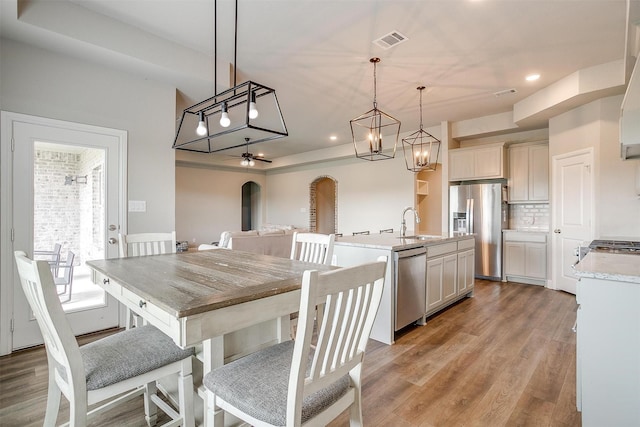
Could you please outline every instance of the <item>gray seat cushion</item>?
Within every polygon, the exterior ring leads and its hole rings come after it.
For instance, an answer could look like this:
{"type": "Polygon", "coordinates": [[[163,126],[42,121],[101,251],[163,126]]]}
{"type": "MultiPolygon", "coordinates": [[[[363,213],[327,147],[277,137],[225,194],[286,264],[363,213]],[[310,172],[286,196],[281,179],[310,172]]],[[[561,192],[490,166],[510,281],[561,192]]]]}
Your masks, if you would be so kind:
{"type": "Polygon", "coordinates": [[[120,332],[79,348],[83,358],[87,383],[87,390],[95,390],[151,371],[158,368],[194,355],[194,348],[181,349],[166,335],[156,328],[150,325],[145,325],[120,332]]]}
{"type": "MultiPolygon", "coordinates": [[[[294,341],[288,341],[270,347],[237,360],[214,370],[206,376],[203,381],[206,388],[234,406],[257,419],[262,420],[271,424],[284,426],[286,422],[286,409],[288,384],[294,345],[294,341]]],[[[329,387],[313,394],[304,399],[302,409],[302,422],[309,420],[336,401],[348,391],[350,381],[348,376],[345,376],[329,387]]]]}

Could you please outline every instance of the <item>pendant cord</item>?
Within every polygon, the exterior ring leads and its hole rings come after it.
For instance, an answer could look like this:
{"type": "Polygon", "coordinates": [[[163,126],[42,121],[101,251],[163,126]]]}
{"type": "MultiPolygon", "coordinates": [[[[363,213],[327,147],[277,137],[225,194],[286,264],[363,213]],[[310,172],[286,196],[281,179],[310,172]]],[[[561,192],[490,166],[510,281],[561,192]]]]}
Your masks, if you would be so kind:
{"type": "Polygon", "coordinates": [[[213,92],[214,96],[217,95],[217,0],[214,0],[214,65],[214,90],[213,92]]]}
{"type": "Polygon", "coordinates": [[[420,128],[422,131],[423,127],[423,118],[422,101],[422,96],[423,88],[418,90],[420,91],[420,128]]]}
{"type": "Polygon", "coordinates": [[[377,79],[376,66],[377,62],[373,61],[374,67],[374,100],[373,102],[374,108],[377,108],[377,79]]]}
{"type": "Polygon", "coordinates": [[[234,89],[237,85],[237,45],[238,23],[238,0],[236,0],[235,3],[235,12],[234,35],[234,78],[233,83],[234,89]]]}

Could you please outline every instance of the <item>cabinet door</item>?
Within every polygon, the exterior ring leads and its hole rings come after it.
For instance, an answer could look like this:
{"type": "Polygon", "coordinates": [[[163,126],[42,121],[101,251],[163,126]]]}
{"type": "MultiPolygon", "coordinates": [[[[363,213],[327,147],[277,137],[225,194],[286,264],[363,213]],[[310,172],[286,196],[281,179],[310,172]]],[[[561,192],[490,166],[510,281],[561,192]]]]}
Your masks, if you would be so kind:
{"type": "Polygon", "coordinates": [[[451,300],[457,296],[457,262],[458,254],[450,254],[452,255],[445,256],[443,260],[443,292],[445,301],[451,300]]]}
{"type": "Polygon", "coordinates": [[[525,243],[519,242],[505,242],[504,246],[505,254],[505,274],[508,275],[525,276],[525,243]]]}
{"type": "Polygon", "coordinates": [[[433,309],[438,307],[444,303],[443,287],[444,273],[443,267],[444,267],[444,257],[440,257],[427,260],[426,285],[426,304],[427,313],[433,309]]]}
{"type": "Polygon", "coordinates": [[[524,275],[528,277],[543,279],[546,279],[547,260],[546,259],[546,243],[526,243],[525,252],[525,260],[526,262],[524,275]]]}
{"type": "Polygon", "coordinates": [[[528,199],[532,201],[545,201],[549,199],[549,150],[547,145],[529,146],[528,166],[529,172],[529,182],[528,199]]]}
{"type": "Polygon", "coordinates": [[[462,295],[472,291],[474,284],[474,272],[475,250],[467,250],[469,251],[462,252],[458,254],[457,277],[457,291],[458,295],[462,295]]]}
{"type": "Polygon", "coordinates": [[[495,147],[485,148],[474,150],[474,178],[499,178],[503,177],[503,146],[497,146],[495,147]]]}
{"type": "Polygon", "coordinates": [[[528,147],[511,147],[509,150],[509,202],[522,201],[527,201],[529,196],[529,164],[528,147]]]}
{"type": "Polygon", "coordinates": [[[449,181],[457,181],[474,177],[474,152],[467,150],[451,150],[449,153],[449,181]]]}

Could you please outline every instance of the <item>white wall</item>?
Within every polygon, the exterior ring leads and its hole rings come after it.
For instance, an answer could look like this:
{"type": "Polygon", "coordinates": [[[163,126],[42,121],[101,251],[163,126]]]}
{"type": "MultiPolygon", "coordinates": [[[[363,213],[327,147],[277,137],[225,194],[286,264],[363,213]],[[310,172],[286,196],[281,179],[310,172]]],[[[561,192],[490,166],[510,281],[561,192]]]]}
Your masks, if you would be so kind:
{"type": "MultiPolygon", "coordinates": [[[[241,186],[248,181],[254,181],[262,187],[263,223],[290,225],[305,228],[309,227],[309,186],[319,176],[330,176],[337,180],[338,231],[348,236],[354,231],[370,230],[373,234],[384,228],[400,229],[400,216],[404,207],[413,206],[414,194],[414,174],[407,171],[402,157],[397,155],[393,160],[370,162],[354,158],[320,163],[273,171],[267,173],[223,170],[205,166],[201,167],[182,165],[176,166],[176,227],[178,240],[188,240],[192,246],[217,240],[223,230],[241,230],[241,186]]],[[[413,228],[407,215],[409,229],[413,228]]]]}
{"type": "Polygon", "coordinates": [[[143,213],[128,213],[128,232],[171,231],[175,226],[175,196],[174,151],[171,147],[175,132],[175,116],[176,92],[174,88],[113,70],[84,61],[2,39],[0,46],[0,109],[8,111],[123,130],[128,131],[128,200],[146,200],[147,211],[143,213]]]}
{"type": "MultiPolygon", "coordinates": [[[[270,171],[267,175],[267,222],[291,224],[308,227],[309,223],[309,186],[318,177],[328,175],[337,181],[337,206],[338,216],[336,225],[338,232],[348,236],[355,231],[369,230],[373,233],[378,233],[379,229],[392,228],[399,231],[402,209],[407,206],[414,206],[414,174],[407,170],[400,150],[395,159],[371,162],[353,158],[310,165],[279,171],[270,171]],[[305,208],[307,212],[301,212],[301,208],[305,208]]],[[[409,215],[407,215],[408,229],[413,230],[409,215]]]]}
{"type": "Polygon", "coordinates": [[[263,172],[248,172],[244,170],[221,170],[206,166],[198,167],[176,166],[175,170],[176,182],[176,225],[177,241],[188,240],[191,246],[218,241],[222,231],[228,231],[241,230],[241,215],[242,185],[250,180],[261,186],[262,222],[265,216],[265,176],[263,172]]]}
{"type": "Polygon", "coordinates": [[[594,166],[595,196],[595,238],[618,237],[637,240],[640,236],[640,201],[635,190],[637,160],[622,161],[620,157],[619,132],[618,123],[622,96],[614,96],[595,101],[553,118],[549,122],[549,141],[550,157],[593,146],[595,162],[594,166]]]}

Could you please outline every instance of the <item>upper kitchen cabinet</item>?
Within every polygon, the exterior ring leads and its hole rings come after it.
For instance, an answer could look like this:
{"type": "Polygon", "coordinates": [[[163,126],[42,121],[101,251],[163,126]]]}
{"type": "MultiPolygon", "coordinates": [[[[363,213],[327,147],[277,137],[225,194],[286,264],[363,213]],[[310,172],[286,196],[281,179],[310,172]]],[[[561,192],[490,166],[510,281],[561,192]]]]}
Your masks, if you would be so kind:
{"type": "Polygon", "coordinates": [[[469,147],[449,150],[449,181],[477,180],[482,179],[505,178],[505,156],[503,143],[473,147],[469,147]]]}
{"type": "Polygon", "coordinates": [[[508,182],[509,190],[509,203],[517,203],[548,202],[549,196],[549,150],[547,144],[537,144],[533,145],[514,145],[509,148],[509,178],[508,182]]]}

